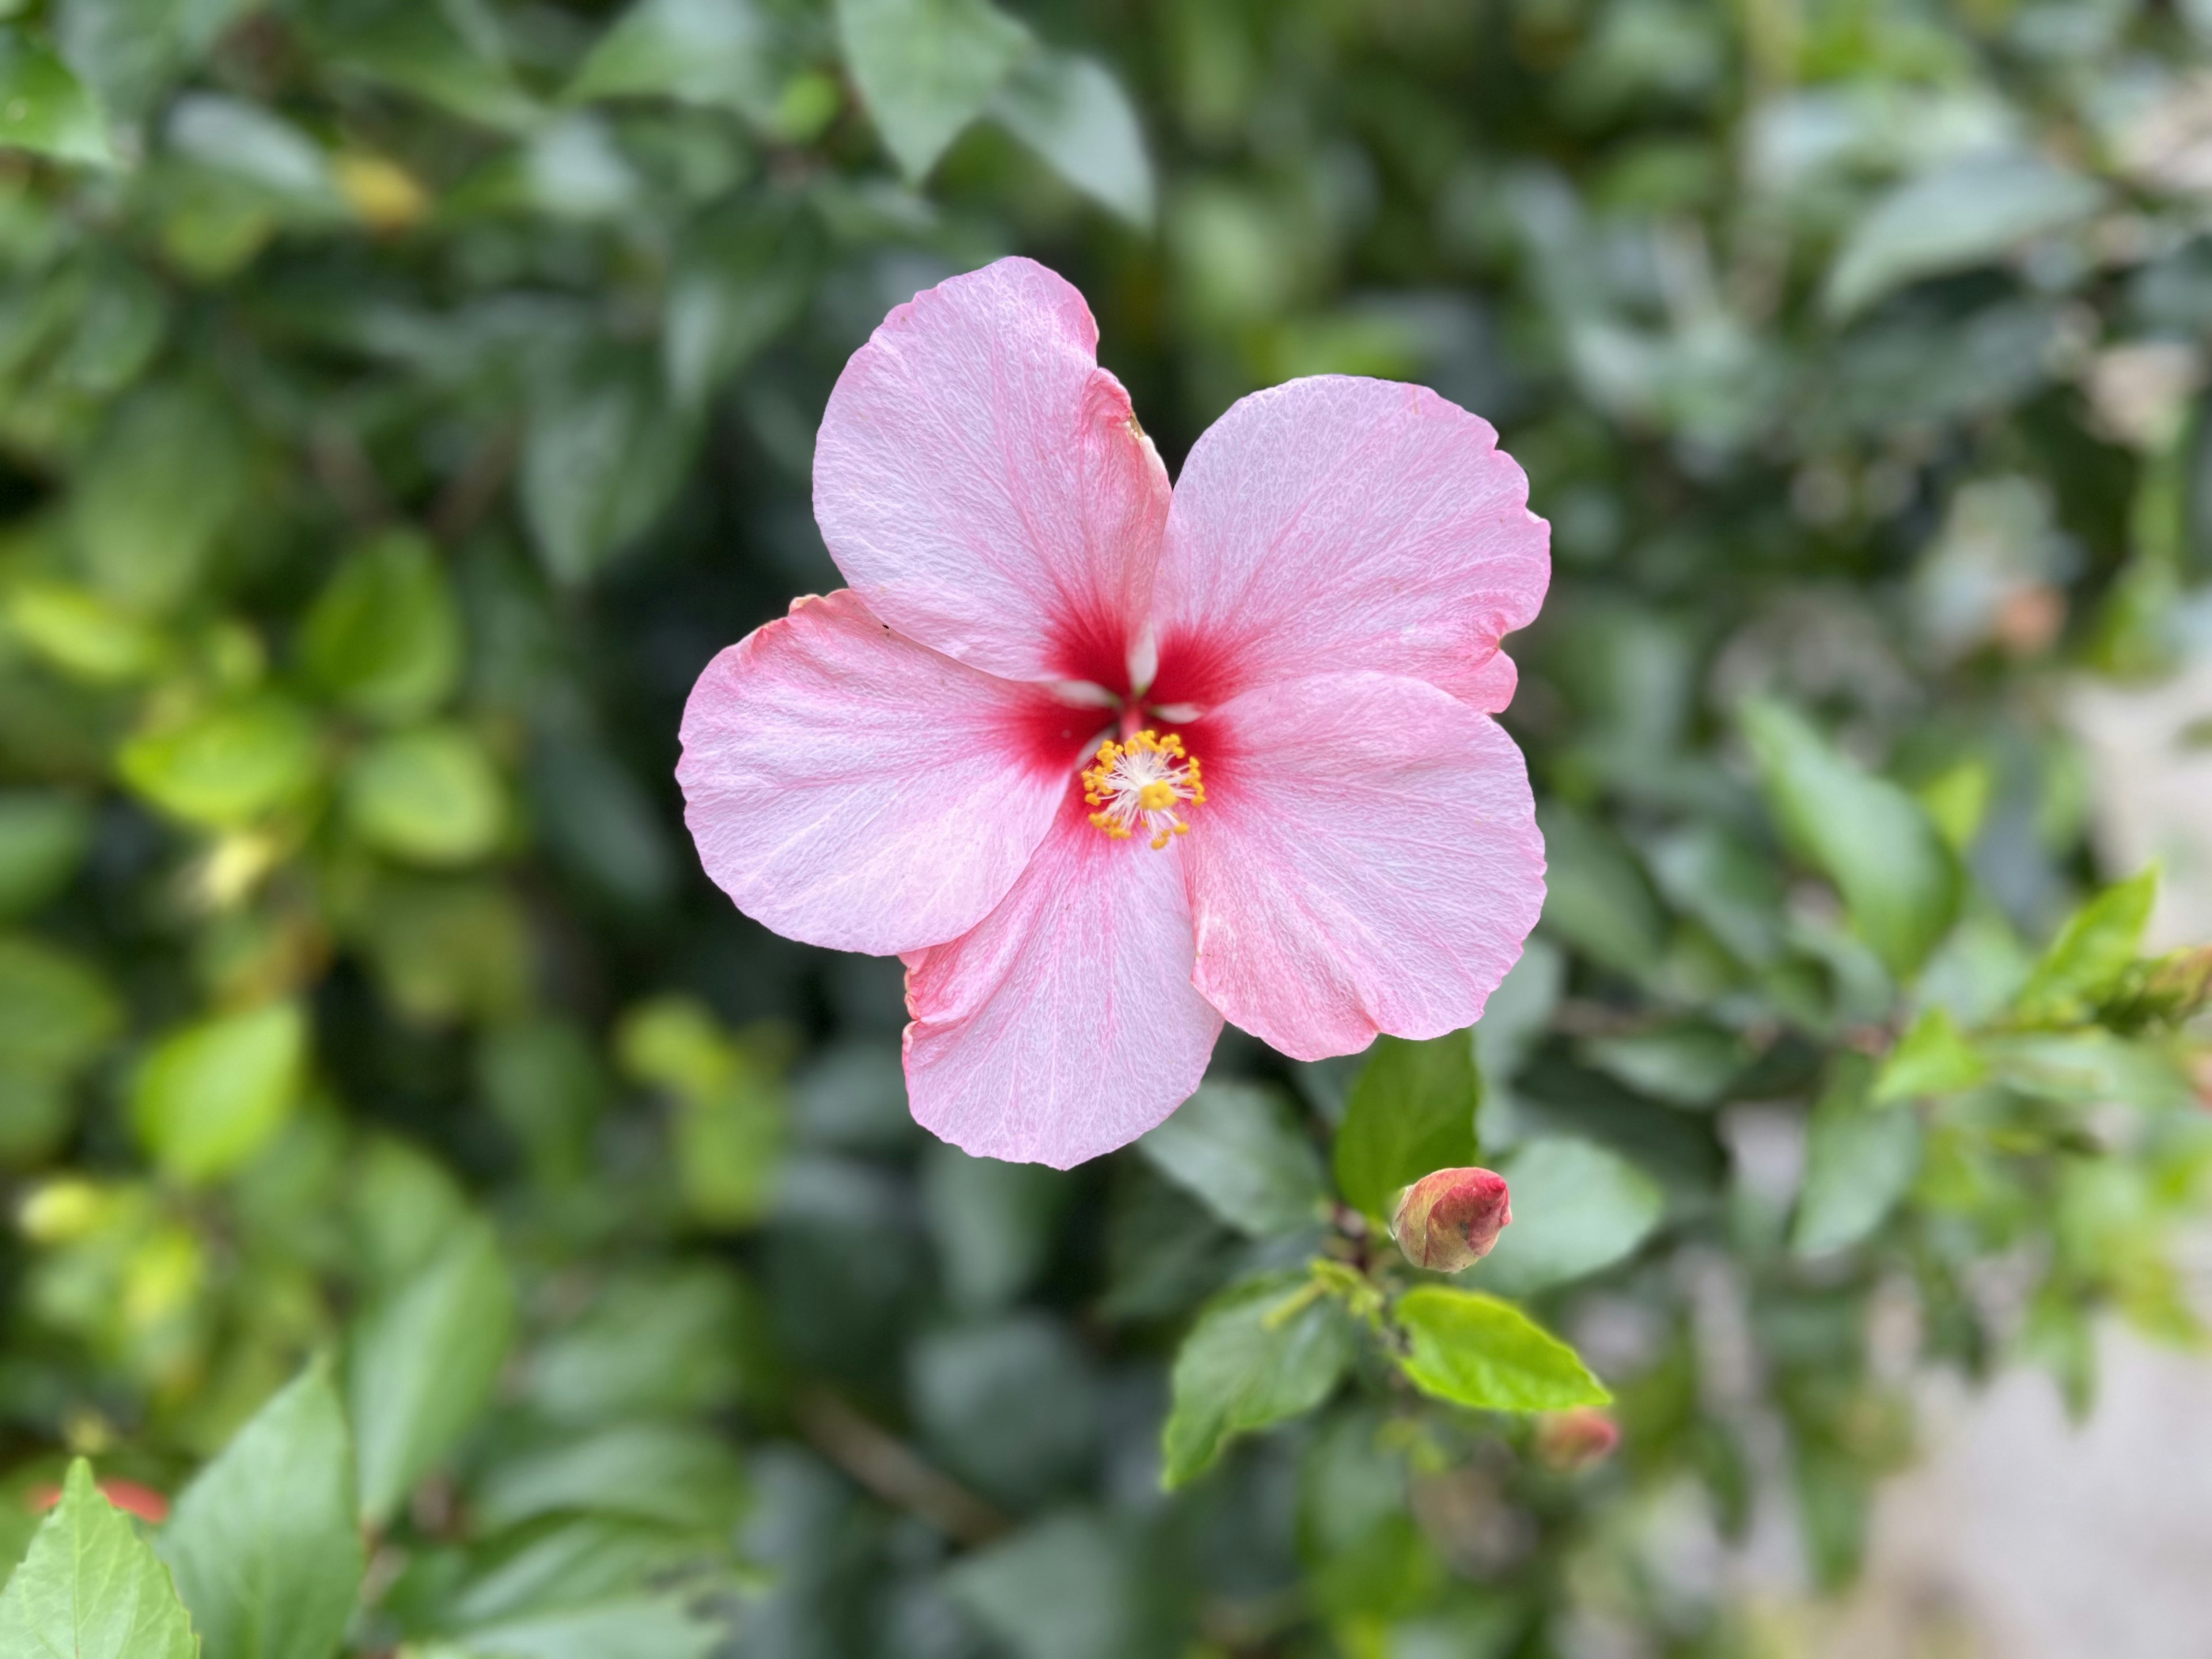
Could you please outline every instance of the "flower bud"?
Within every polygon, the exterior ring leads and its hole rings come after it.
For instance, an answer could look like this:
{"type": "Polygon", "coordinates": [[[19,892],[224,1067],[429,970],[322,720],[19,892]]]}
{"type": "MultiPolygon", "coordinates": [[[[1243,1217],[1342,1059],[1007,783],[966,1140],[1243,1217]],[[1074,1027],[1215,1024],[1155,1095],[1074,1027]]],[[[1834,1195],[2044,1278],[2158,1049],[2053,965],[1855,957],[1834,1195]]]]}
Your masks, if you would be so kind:
{"type": "Polygon", "coordinates": [[[1535,1451],[1540,1459],[1549,1467],[1563,1472],[1576,1472],[1603,1460],[1616,1449],[1620,1437],[1619,1426],[1608,1414],[1595,1407],[1584,1407],[1544,1415],[1537,1422],[1534,1433],[1535,1451]]]}
{"type": "Polygon", "coordinates": [[[1404,1255],[1416,1266],[1437,1272],[1453,1273],[1472,1265],[1491,1251],[1502,1229],[1512,1220],[1506,1180],[1492,1170],[1476,1167],[1437,1170],[1408,1187],[1400,1199],[1392,1230],[1404,1255]]]}

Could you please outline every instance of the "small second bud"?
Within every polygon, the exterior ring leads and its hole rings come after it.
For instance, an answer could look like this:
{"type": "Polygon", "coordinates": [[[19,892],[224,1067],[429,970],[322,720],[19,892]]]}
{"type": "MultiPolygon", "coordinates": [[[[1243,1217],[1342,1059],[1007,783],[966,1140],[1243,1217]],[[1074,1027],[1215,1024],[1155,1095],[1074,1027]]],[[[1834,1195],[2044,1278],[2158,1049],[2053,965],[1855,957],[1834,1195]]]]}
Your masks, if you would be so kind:
{"type": "Polygon", "coordinates": [[[1408,1187],[1399,1199],[1392,1231],[1402,1252],[1416,1267],[1449,1273],[1470,1266],[1488,1254],[1511,1217],[1507,1182],[1494,1171],[1480,1168],[1455,1168],[1435,1171],[1408,1187]]]}

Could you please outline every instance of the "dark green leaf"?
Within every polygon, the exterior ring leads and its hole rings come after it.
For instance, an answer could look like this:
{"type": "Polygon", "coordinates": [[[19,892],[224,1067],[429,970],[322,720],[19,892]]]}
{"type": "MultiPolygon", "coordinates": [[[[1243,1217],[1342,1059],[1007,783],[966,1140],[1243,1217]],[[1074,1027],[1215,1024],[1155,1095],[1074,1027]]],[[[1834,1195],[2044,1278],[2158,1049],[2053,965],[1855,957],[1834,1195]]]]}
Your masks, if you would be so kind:
{"type": "Polygon", "coordinates": [[[1205,1084],[1169,1120],[1139,1140],[1138,1148],[1158,1170],[1205,1203],[1221,1219],[1251,1237],[1266,1237],[1314,1224],[1328,1205],[1328,1191],[1318,1153],[1279,1097],[1269,1090],[1243,1083],[1205,1084]]]}
{"type": "Polygon", "coordinates": [[[1393,1314],[1411,1345],[1399,1362],[1407,1376],[1425,1392],[1463,1407],[1504,1412],[1538,1412],[1606,1403],[1611,1397],[1571,1347],[1539,1328],[1514,1305],[1493,1297],[1429,1285],[1410,1291],[1396,1303],[1393,1314]]]}
{"type": "Polygon", "coordinates": [[[1183,1485],[1210,1466],[1230,1438],[1308,1412],[1327,1400],[1354,1355],[1355,1332],[1342,1307],[1329,1297],[1316,1295],[1305,1274],[1286,1272],[1243,1282],[1208,1303],[1177,1352],[1171,1377],[1173,1405],[1164,1430],[1164,1482],[1171,1488],[1183,1485]]]}
{"type": "Polygon", "coordinates": [[[37,909],[61,890],[80,864],[90,837],[91,816],[82,800],[58,792],[0,791],[0,921],[37,909]]]}
{"type": "Polygon", "coordinates": [[[328,1659],[337,1650],[353,1612],[365,1566],[355,1502],[353,1449],[327,1364],[319,1361],[263,1407],[183,1492],[158,1542],[210,1653],[241,1659],[328,1659]]]}
{"type": "Polygon", "coordinates": [[[660,391],[657,367],[643,357],[612,353],[590,357],[544,375],[533,397],[521,465],[522,505],[545,567],[556,580],[571,585],[588,580],[652,526],[666,507],[691,460],[695,433],[689,421],[669,405],[660,391]]]}
{"type": "Polygon", "coordinates": [[[358,1451],[362,1518],[369,1526],[382,1526],[420,1479],[452,1451],[486,1405],[510,1342],[514,1320],[514,1291],[489,1229],[479,1224],[465,1228],[416,1279],[368,1313],[351,1338],[347,1389],[358,1451]]]}
{"type": "Polygon", "coordinates": [[[1354,1086],[1334,1147],[1334,1174],[1344,1200],[1377,1221],[1387,1222],[1401,1189],[1436,1170],[1471,1165],[1478,1158],[1474,1120],[1481,1096],[1471,1034],[1462,1032],[1425,1042],[1409,1042],[1387,1036],[1379,1037],[1354,1086]]]}

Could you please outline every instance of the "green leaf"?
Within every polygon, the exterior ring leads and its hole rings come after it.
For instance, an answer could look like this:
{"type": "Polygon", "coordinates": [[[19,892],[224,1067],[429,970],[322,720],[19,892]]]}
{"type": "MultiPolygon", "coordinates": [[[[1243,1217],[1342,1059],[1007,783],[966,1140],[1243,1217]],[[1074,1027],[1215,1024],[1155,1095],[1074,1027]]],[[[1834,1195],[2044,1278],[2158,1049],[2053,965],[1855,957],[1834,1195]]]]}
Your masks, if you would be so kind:
{"type": "Polygon", "coordinates": [[[1869,1100],[1873,1064],[1861,1054],[1840,1055],[1809,1122],[1805,1171],[1790,1237],[1790,1249],[1802,1258],[1823,1255],[1856,1244],[1871,1235],[1908,1190],[1919,1168],[1923,1137],[1918,1119],[1911,1110],[1878,1109],[1869,1100]]]}
{"type": "Polygon", "coordinates": [[[1139,1625],[1146,1587],[1125,1539],[1104,1516],[1079,1510],[1049,1516],[957,1563],[945,1577],[948,1596],[994,1641],[992,1650],[1018,1659],[1123,1659],[1148,1651],[1139,1625]]]}
{"type": "Polygon", "coordinates": [[[104,124],[92,98],[69,68],[48,48],[11,27],[0,28],[0,145],[65,161],[105,165],[113,161],[104,124]]]}
{"type": "Polygon", "coordinates": [[[1946,1009],[1933,1006],[1923,1012],[1884,1060],[1872,1087],[1871,1100],[1877,1106],[1925,1097],[1954,1094],[1977,1085],[1989,1075],[1988,1061],[1958,1030],[1946,1009]]]}
{"type": "Polygon", "coordinates": [[[0,1070],[46,1079],[63,1079],[82,1069],[114,1035],[121,1024],[121,1012],[111,990],[97,971],[77,957],[30,936],[0,934],[0,1070]]]}
{"type": "Polygon", "coordinates": [[[1741,1040],[1732,1033],[1703,1024],[1685,1023],[1660,1030],[1589,1039],[1581,1045],[1582,1055],[1595,1068],[1648,1096],[1686,1109],[1708,1109],[1718,1103],[1745,1066],[1746,1054],[1741,1040]]]}
{"type": "Polygon", "coordinates": [[[1837,884],[1862,938],[1899,979],[1911,975],[1948,931],[1960,904],[1963,884],[1956,860],[1921,805],[1901,787],[1864,771],[1834,748],[1796,711],[1772,701],[1754,698],[1743,707],[1743,725],[1772,809],[1786,838],[1808,860],[1837,884]]]}
{"type": "Polygon", "coordinates": [[[1605,1403],[1612,1398],[1570,1346],[1543,1330],[1511,1304],[1489,1295],[1426,1285],[1406,1293],[1395,1306],[1394,1316],[1411,1346],[1398,1362],[1405,1373],[1424,1393],[1478,1410],[1537,1412],[1605,1403]]]}
{"type": "Polygon", "coordinates": [[[1183,1485],[1211,1465],[1231,1437],[1271,1425],[1316,1407],[1332,1393],[1355,1354],[1355,1332],[1348,1316],[1333,1297],[1319,1295],[1305,1273],[1277,1273],[1234,1285],[1205,1306],[1177,1353],[1171,1374],[1172,1406],[1164,1430],[1164,1484],[1170,1489],[1183,1485]]]}
{"type": "Polygon", "coordinates": [[[717,214],[688,230],[670,277],[664,331],[663,372],[678,406],[696,410],[793,323],[815,290],[821,256],[818,236],[810,218],[774,207],[717,214]]]}
{"type": "Polygon", "coordinates": [[[1345,1201],[1378,1221],[1388,1222],[1400,1190],[1435,1170],[1473,1165],[1478,1154],[1474,1118],[1481,1097],[1471,1034],[1462,1032],[1425,1042],[1410,1042],[1387,1036],[1379,1037],[1353,1088],[1334,1146],[1334,1174],[1345,1201]]]}
{"type": "Polygon", "coordinates": [[[428,866],[453,866],[480,860],[496,848],[507,820],[506,798],[498,770],[481,744],[468,731],[441,726],[383,737],[363,750],[347,770],[343,788],[347,822],[366,843],[396,858],[428,866]]]}
{"type": "Polygon", "coordinates": [[[2018,995],[2013,1012],[2022,1024],[2068,1024],[2086,1019],[2098,1005],[2112,996],[2135,960],[2158,894],[2159,871],[2154,866],[2103,890],[2069,917],[2018,995]]]}
{"type": "Polygon", "coordinates": [[[116,605],[98,592],[73,583],[36,580],[19,583],[6,598],[6,621],[15,635],[35,652],[73,679],[95,685],[120,684],[143,678],[161,662],[165,645],[157,629],[116,605]]]}
{"type": "Polygon", "coordinates": [[[421,1273],[364,1317],[351,1340],[347,1390],[358,1449],[361,1518],[372,1528],[384,1525],[419,1480],[452,1451],[488,1403],[514,1329],[514,1291],[489,1227],[479,1223],[461,1230],[421,1273]]]}
{"type": "Polygon", "coordinates": [[[79,1458],[68,1471],[61,1502],[40,1527],[0,1601],[0,1659],[198,1659],[200,1646],[167,1571],[125,1516],[99,1492],[88,1463],[79,1458]]]}
{"type": "Polygon", "coordinates": [[[422,1659],[702,1659],[728,1641],[727,1625],[680,1593],[638,1595],[552,1612],[522,1615],[467,1631],[457,1648],[427,1650],[422,1659]]]}
{"type": "Polygon", "coordinates": [[[330,1659],[342,1640],[360,1589],[366,1562],[356,1521],[353,1449],[327,1362],[319,1360],[267,1403],[184,1491],[160,1539],[160,1548],[210,1653],[233,1659],[330,1659]]]}
{"type": "Polygon", "coordinates": [[[1139,229],[1151,229],[1156,209],[1153,175],[1135,112],[1119,82],[1103,66],[1087,58],[1040,50],[1022,59],[989,103],[992,115],[1076,187],[1139,229]]]}
{"type": "Polygon", "coordinates": [[[359,8],[327,3],[308,9],[310,36],[335,66],[404,90],[467,120],[503,131],[524,131],[539,117],[539,106],[517,83],[504,60],[495,27],[483,12],[465,0],[359,8]]]}
{"type": "Polygon", "coordinates": [[[689,419],[670,405],[661,392],[657,364],[637,354],[611,352],[591,356],[545,375],[535,392],[522,456],[520,488],[525,514],[548,572],[562,584],[579,584],[592,576],[652,526],[669,503],[690,465],[696,431],[689,419]]]}
{"type": "Polygon", "coordinates": [[[125,120],[137,121],[149,112],[167,84],[201,55],[246,7],[247,0],[56,0],[49,11],[59,51],[111,116],[125,120]]]}
{"type": "Polygon", "coordinates": [[[91,836],[91,812],[82,800],[58,791],[0,791],[0,920],[19,916],[39,908],[61,891],[82,862],[91,836]]]}
{"type": "Polygon", "coordinates": [[[504,1528],[541,1516],[565,1512],[623,1516],[674,1527],[719,1532],[735,1525],[744,1491],[738,1462],[726,1440],[702,1428],[669,1424],[629,1422],[572,1438],[497,1466],[478,1485],[471,1514],[486,1530],[504,1528]]]}
{"type": "Polygon", "coordinates": [[[137,392],[103,424],[70,495],[69,530],[83,572],[98,592],[127,611],[150,616],[169,611],[201,591],[220,543],[247,507],[253,477],[246,437],[226,399],[200,383],[163,382],[137,392]]]}
{"type": "Polygon", "coordinates": [[[1537,814],[1547,852],[1547,895],[1542,921],[1545,929],[1601,965],[1633,978],[1654,973],[1666,943],[1666,921],[1636,860],[1611,831],[1591,818],[1553,802],[1547,802],[1537,814]]]}
{"type": "Polygon", "coordinates": [[[984,0],[835,0],[837,26],[846,62],[886,146],[909,181],[921,182],[956,137],[978,115],[1032,45],[1027,29],[984,0]]]}
{"type": "Polygon", "coordinates": [[[763,125],[773,121],[780,90],[771,55],[775,42],[754,0],[640,0],[599,40],[565,94],[571,101],[629,96],[656,96],[732,111],[763,125]]]}
{"type": "Polygon", "coordinates": [[[315,783],[320,756],[319,734],[313,722],[295,705],[274,696],[264,696],[210,710],[179,726],[141,734],[124,744],[117,766],[125,782],[159,809],[189,824],[216,829],[237,828],[300,800],[315,783]]]}
{"type": "Polygon", "coordinates": [[[1664,1194],[1650,1177],[1617,1154],[1588,1140],[1570,1137],[1546,1137],[1519,1146],[1500,1165],[1509,1184],[1513,1219],[1502,1231],[1491,1254],[1467,1273],[1474,1282],[1514,1295],[1525,1295],[1601,1271],[1632,1254],[1658,1224],[1665,1209],[1664,1194]]]}
{"type": "Polygon", "coordinates": [[[234,1170],[268,1144],[287,1120],[297,1099],[307,1054],[309,1032],[306,1016],[297,1003],[278,1002],[251,1012],[210,1019],[174,1031],[156,1045],[138,1072],[132,1094],[132,1119],[140,1140],[164,1172],[185,1182],[204,1182],[234,1170]]]}
{"type": "Polygon", "coordinates": [[[1167,1121],[1139,1139],[1137,1148],[1161,1173],[1200,1200],[1224,1222],[1255,1238],[1270,1237],[1314,1224],[1329,1199],[1318,1152],[1273,1091],[1248,1083],[1206,1083],[1167,1121]]]}
{"type": "Polygon", "coordinates": [[[459,677],[464,641],[459,617],[439,556],[427,539],[410,532],[397,532],[377,537],[347,556],[316,600],[301,627],[301,659],[307,674],[343,708],[378,720],[404,723],[432,714],[451,694],[459,677]]]}
{"type": "Polygon", "coordinates": [[[2104,189],[2090,179],[2036,156],[1981,155],[1954,163],[1900,185],[1876,203],[1850,232],[1830,273],[1823,301],[1831,317],[1845,318],[1893,291],[1920,279],[1994,263],[2031,239],[2072,227],[2094,213],[2105,201],[2104,189]]]}

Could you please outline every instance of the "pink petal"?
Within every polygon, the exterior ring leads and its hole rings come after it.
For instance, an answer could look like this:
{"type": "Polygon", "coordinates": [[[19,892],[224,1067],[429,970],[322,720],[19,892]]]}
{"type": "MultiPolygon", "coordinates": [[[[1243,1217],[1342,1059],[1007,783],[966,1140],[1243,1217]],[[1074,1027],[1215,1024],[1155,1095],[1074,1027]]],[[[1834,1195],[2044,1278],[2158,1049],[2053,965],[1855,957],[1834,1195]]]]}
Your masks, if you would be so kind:
{"type": "Polygon", "coordinates": [[[1176,483],[1154,597],[1161,656],[1158,700],[1210,703],[1257,684],[1322,673],[1370,670],[1427,680],[1485,708],[1500,708],[1511,690],[1510,668],[1494,669],[1498,638],[1534,618],[1549,580],[1548,526],[1527,510],[1527,480],[1486,422],[1418,386],[1327,375],[1295,380],[1241,399],[1198,440],[1176,483]]]}
{"type": "Polygon", "coordinates": [[[1165,472],[1117,380],[1096,364],[1097,327],[1079,293],[1055,274],[1027,259],[1009,258],[930,289],[895,310],[850,361],[832,392],[817,441],[815,512],[831,555],[873,611],[901,632],[982,670],[1017,678],[1087,680],[1121,689],[1129,646],[1146,611],[1170,490],[1165,472]]]}
{"type": "Polygon", "coordinates": [[[889,954],[942,942],[970,928],[1005,896],[1051,824],[1080,755],[1101,722],[1097,711],[1065,708],[1031,686],[981,674],[892,632],[848,589],[795,603],[789,617],[767,624],[717,656],[699,678],[684,710],[678,778],[686,796],[686,820],[708,872],[745,914],[785,936],[834,948],[889,954]]]}
{"type": "Polygon", "coordinates": [[[1053,830],[1006,899],[969,935],[908,960],[905,1068],[913,1115],[927,1129],[975,1155],[1066,1168],[1125,1145],[1164,1119],[1198,1087],[1223,1021],[1192,987],[1193,936],[1178,845],[1157,852],[1141,841],[1111,841],[1089,824],[1080,797],[1073,793],[1053,830]]]}
{"type": "Polygon", "coordinates": [[[1207,799],[1179,844],[1188,868],[1198,948],[1195,986],[1229,1020],[1291,1057],[1311,1060],[1363,1049],[1378,1031],[1419,1039],[1474,1024],[1539,916],[1544,894],[1544,853],[1523,761],[1515,744],[1486,714],[1423,681],[1362,673],[1284,682],[1243,694],[1185,732],[1203,766],[1207,799]]]}

